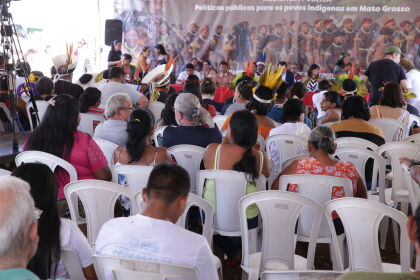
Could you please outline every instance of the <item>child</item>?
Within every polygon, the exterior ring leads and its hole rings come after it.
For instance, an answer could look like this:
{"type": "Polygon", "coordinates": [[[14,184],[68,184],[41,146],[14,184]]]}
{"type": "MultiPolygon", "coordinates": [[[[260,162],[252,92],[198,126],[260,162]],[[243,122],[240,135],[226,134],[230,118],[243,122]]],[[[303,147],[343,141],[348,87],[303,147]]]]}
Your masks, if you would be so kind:
{"type": "Polygon", "coordinates": [[[341,118],[341,97],[337,92],[333,91],[328,91],[324,93],[324,97],[322,101],[321,102],[321,110],[325,112],[327,114],[323,117],[318,119],[318,125],[329,122],[336,122],[340,120],[341,118]]]}

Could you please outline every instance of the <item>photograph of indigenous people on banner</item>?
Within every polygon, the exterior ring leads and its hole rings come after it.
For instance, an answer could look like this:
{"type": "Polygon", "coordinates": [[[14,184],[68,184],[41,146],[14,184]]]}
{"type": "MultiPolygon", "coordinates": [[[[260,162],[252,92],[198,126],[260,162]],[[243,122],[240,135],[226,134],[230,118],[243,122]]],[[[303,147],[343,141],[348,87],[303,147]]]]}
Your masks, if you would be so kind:
{"type": "Polygon", "coordinates": [[[140,56],[142,48],[148,45],[152,50],[149,60],[155,65],[159,64],[160,53],[153,47],[159,44],[163,46],[168,57],[178,56],[178,65],[182,65],[197,57],[201,62],[208,61],[216,67],[222,61],[228,62],[231,70],[244,69],[247,61],[270,63],[277,64],[283,60],[299,71],[307,71],[312,63],[320,65],[322,73],[333,73],[338,60],[342,60],[341,68],[345,70],[350,64],[355,64],[357,69],[364,71],[370,62],[383,58],[385,50],[391,46],[397,46],[401,48],[403,55],[412,60],[417,68],[420,68],[420,17],[416,8],[419,0],[376,1],[364,1],[366,5],[360,5],[361,1],[329,0],[327,4],[321,5],[305,0],[299,2],[247,0],[243,1],[139,0],[126,1],[115,0],[116,17],[122,20],[124,25],[123,52],[130,53],[135,61],[140,56]],[[262,3],[271,5],[260,6],[262,3]],[[333,12],[324,12],[329,9],[333,12]]]}

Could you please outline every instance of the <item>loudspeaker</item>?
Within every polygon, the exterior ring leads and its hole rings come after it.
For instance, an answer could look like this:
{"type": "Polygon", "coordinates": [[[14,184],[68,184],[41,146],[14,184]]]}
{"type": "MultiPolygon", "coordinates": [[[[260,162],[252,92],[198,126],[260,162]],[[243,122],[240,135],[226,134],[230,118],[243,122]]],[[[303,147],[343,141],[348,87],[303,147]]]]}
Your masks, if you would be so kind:
{"type": "Polygon", "coordinates": [[[114,40],[122,40],[123,26],[123,24],[121,20],[113,19],[107,19],[105,23],[105,45],[110,46],[114,40]]]}

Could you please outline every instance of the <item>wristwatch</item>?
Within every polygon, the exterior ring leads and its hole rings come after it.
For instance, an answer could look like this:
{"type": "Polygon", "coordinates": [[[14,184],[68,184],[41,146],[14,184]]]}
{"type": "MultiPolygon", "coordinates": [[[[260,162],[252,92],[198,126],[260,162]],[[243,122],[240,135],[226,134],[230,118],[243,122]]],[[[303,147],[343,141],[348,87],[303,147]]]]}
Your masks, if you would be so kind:
{"type": "Polygon", "coordinates": [[[413,165],[420,165],[420,161],[416,160],[414,160],[410,163],[409,167],[409,171],[410,169],[413,165]]]}

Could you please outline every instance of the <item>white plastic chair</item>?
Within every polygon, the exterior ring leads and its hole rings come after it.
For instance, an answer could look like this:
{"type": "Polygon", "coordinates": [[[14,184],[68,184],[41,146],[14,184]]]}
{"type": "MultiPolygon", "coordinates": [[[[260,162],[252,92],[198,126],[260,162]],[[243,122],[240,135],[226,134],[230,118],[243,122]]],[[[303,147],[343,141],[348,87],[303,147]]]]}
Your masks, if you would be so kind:
{"type": "MultiPolygon", "coordinates": [[[[322,175],[285,175],[280,177],[279,184],[279,190],[286,191],[289,184],[294,184],[298,185],[298,193],[315,201],[320,205],[322,205],[331,200],[331,196],[333,187],[338,186],[343,187],[345,196],[348,197],[353,197],[353,189],[351,179],[330,176],[322,175]]],[[[299,219],[297,241],[308,242],[310,241],[309,237],[310,230],[308,225],[312,225],[313,214],[305,210],[304,210],[299,219]]],[[[330,244],[330,250],[332,250],[331,233],[329,228],[325,219],[322,219],[317,240],[315,241],[318,243],[326,243],[330,244]]],[[[336,268],[336,260],[334,259],[334,255],[330,254],[332,259],[334,268],[336,268]]],[[[344,235],[340,235],[341,245],[344,239],[344,235]]]]}
{"type": "Polygon", "coordinates": [[[168,126],[162,126],[160,127],[155,129],[153,135],[153,139],[156,147],[157,147],[161,146],[159,144],[158,137],[164,138],[163,137],[163,133],[165,129],[168,126]]]}
{"type": "Polygon", "coordinates": [[[109,256],[103,256],[95,255],[93,259],[95,270],[99,280],[109,279],[111,275],[115,276],[116,280],[128,280],[137,279],[160,280],[170,280],[174,279],[193,280],[199,280],[198,276],[198,272],[194,267],[170,263],[157,262],[145,260],[124,258],[109,256]]]}
{"type": "Polygon", "coordinates": [[[308,270],[306,271],[267,271],[263,272],[261,276],[261,280],[304,280],[302,279],[309,280],[332,280],[336,279],[345,272],[334,271],[320,270],[308,270]]]}
{"type": "MultiPolygon", "coordinates": [[[[39,120],[42,121],[43,117],[44,116],[46,111],[49,104],[49,101],[35,100],[38,112],[39,120]]],[[[33,110],[33,109],[32,102],[28,102],[26,105],[26,110],[28,118],[29,116],[29,121],[31,130],[33,130],[34,129],[32,120],[31,116],[35,116],[33,111],[31,115],[31,108],[33,110]]],[[[39,125],[38,121],[36,121],[37,123],[37,125],[39,125]]],[[[36,119],[36,117],[33,118],[36,119]]]]}
{"type": "Polygon", "coordinates": [[[335,143],[337,146],[337,148],[356,148],[369,149],[375,152],[378,148],[378,146],[374,143],[365,139],[356,137],[340,137],[342,138],[337,138],[335,139],[335,143]]]}
{"type": "MultiPolygon", "coordinates": [[[[365,183],[366,183],[365,172],[367,161],[372,158],[373,162],[372,175],[371,181],[371,185],[370,198],[380,202],[384,204],[387,204],[385,193],[386,193],[385,186],[385,162],[384,158],[374,151],[368,150],[365,148],[352,148],[340,148],[336,149],[335,155],[342,161],[352,162],[356,168],[365,183]],[[377,187],[379,187],[379,197],[375,195],[378,194],[377,187]]],[[[389,189],[388,193],[391,194],[391,189],[389,189]]]]}
{"type": "Polygon", "coordinates": [[[93,139],[98,145],[104,154],[107,160],[108,164],[108,165],[110,168],[112,167],[114,163],[113,156],[115,150],[118,146],[118,145],[110,141],[103,139],[97,138],[93,138],[93,139]]]}
{"type": "MultiPolygon", "coordinates": [[[[241,235],[239,218],[237,208],[237,203],[242,197],[246,195],[247,182],[245,173],[229,170],[200,170],[197,175],[197,194],[199,197],[203,197],[203,189],[205,180],[210,179],[214,180],[215,192],[215,219],[214,232],[224,236],[239,236],[241,235]]],[[[266,186],[266,179],[261,174],[256,183],[258,190],[265,190],[266,186]]]]}
{"type": "Polygon", "coordinates": [[[418,144],[420,144],[420,133],[416,133],[418,134],[414,134],[409,136],[404,139],[403,140],[403,141],[412,142],[418,144]]]}
{"type": "Polygon", "coordinates": [[[217,126],[220,131],[222,130],[222,127],[223,125],[226,121],[228,117],[229,116],[220,115],[216,115],[218,116],[213,117],[213,121],[217,126]]]}
{"type": "Polygon", "coordinates": [[[87,231],[87,238],[89,243],[93,246],[99,231],[103,224],[114,217],[114,212],[115,204],[119,196],[123,195],[131,199],[134,197],[134,193],[128,189],[115,183],[98,180],[81,180],[70,183],[65,186],[64,191],[67,201],[71,201],[68,206],[72,217],[74,217],[76,209],[73,198],[74,195],[78,196],[82,203],[86,215],[87,231]]]}
{"type": "Polygon", "coordinates": [[[264,191],[247,195],[240,200],[238,205],[242,237],[242,268],[248,275],[249,280],[257,280],[261,272],[268,269],[275,270],[312,269],[313,265],[317,237],[322,215],[322,207],[314,201],[304,196],[295,193],[279,191],[264,191]],[[246,213],[246,209],[252,204],[256,204],[260,212],[263,223],[263,227],[262,248],[261,252],[252,254],[248,246],[249,239],[246,213]],[[307,225],[310,229],[310,238],[307,256],[307,259],[295,254],[295,229],[298,218],[303,212],[304,208],[311,212],[313,216],[312,223],[307,225]]]}
{"type": "Polygon", "coordinates": [[[154,166],[130,165],[115,165],[111,167],[112,178],[112,182],[118,184],[122,184],[121,180],[118,175],[121,174],[125,175],[126,185],[133,193],[137,193],[146,187],[150,174],[154,166]]]}
{"type": "Polygon", "coordinates": [[[182,167],[186,169],[190,177],[190,183],[191,185],[190,192],[196,193],[196,183],[195,178],[197,177],[197,173],[200,169],[200,165],[202,160],[205,149],[201,147],[193,145],[184,144],[180,145],[176,145],[168,148],[168,153],[172,155],[175,159],[177,164],[182,167]]]}
{"type": "Polygon", "coordinates": [[[65,248],[61,248],[61,252],[60,259],[63,262],[69,276],[71,280],[85,280],[86,278],[83,273],[83,269],[80,263],[79,259],[76,254],[72,249],[65,248]]]}
{"type": "Polygon", "coordinates": [[[288,159],[289,160],[284,161],[281,168],[282,168],[282,170],[291,164],[293,161],[304,158],[308,158],[310,156],[307,154],[301,154],[303,155],[298,155],[288,159]]]}
{"type": "MultiPolygon", "coordinates": [[[[68,162],[58,157],[51,154],[39,151],[25,151],[18,154],[15,159],[16,166],[20,166],[23,163],[40,163],[44,164],[48,166],[53,173],[57,167],[61,167],[68,173],[69,177],[69,182],[77,181],[78,177],[76,169],[68,162]]],[[[74,216],[72,213],[72,219],[78,224],[83,224],[86,222],[85,219],[80,216],[78,209],[77,196],[74,196],[74,200],[72,203],[76,205],[77,210],[75,211],[74,216]]]]}
{"type": "Polygon", "coordinates": [[[270,186],[274,180],[281,171],[282,166],[285,161],[296,156],[300,154],[306,153],[305,150],[307,146],[308,140],[304,138],[295,135],[283,134],[277,134],[279,135],[274,135],[267,138],[265,147],[266,147],[268,159],[273,161],[272,154],[275,152],[271,150],[275,149],[278,159],[278,166],[275,165],[273,172],[270,174],[269,183],[270,186]]]}
{"type": "Polygon", "coordinates": [[[6,176],[11,174],[11,172],[7,170],[3,169],[0,168],[0,176],[6,176]]]}
{"type": "Polygon", "coordinates": [[[411,176],[408,166],[402,164],[403,174],[406,185],[408,190],[411,207],[413,211],[413,212],[417,209],[420,204],[420,189],[419,185],[411,176]]]}
{"type": "Polygon", "coordinates": [[[82,113],[80,113],[80,121],[79,125],[77,129],[88,134],[93,137],[95,129],[98,124],[103,122],[105,121],[104,117],[96,114],[82,113]]]}
{"type": "Polygon", "coordinates": [[[383,204],[369,200],[353,198],[343,198],[327,202],[324,206],[324,214],[332,233],[332,238],[334,245],[334,253],[337,257],[340,270],[344,270],[344,266],[342,262],[342,254],[338,249],[338,241],[334,229],[334,225],[330,214],[334,211],[339,215],[345,230],[349,254],[349,271],[356,271],[389,272],[410,272],[410,242],[408,239],[406,226],[407,220],[407,216],[397,210],[383,204]],[[400,239],[400,261],[401,265],[382,263],[380,255],[378,240],[378,231],[380,222],[386,215],[399,224],[401,232],[400,239]]]}
{"type": "Polygon", "coordinates": [[[165,104],[161,102],[157,101],[152,101],[148,103],[148,110],[150,110],[153,115],[153,116],[155,120],[156,121],[160,119],[161,119],[161,113],[164,108],[165,108],[165,104]]]}
{"type": "Polygon", "coordinates": [[[381,128],[381,129],[384,134],[386,143],[391,142],[398,141],[407,137],[409,131],[408,126],[401,122],[397,120],[389,118],[379,118],[377,119],[371,119],[369,122],[381,128]]]}

